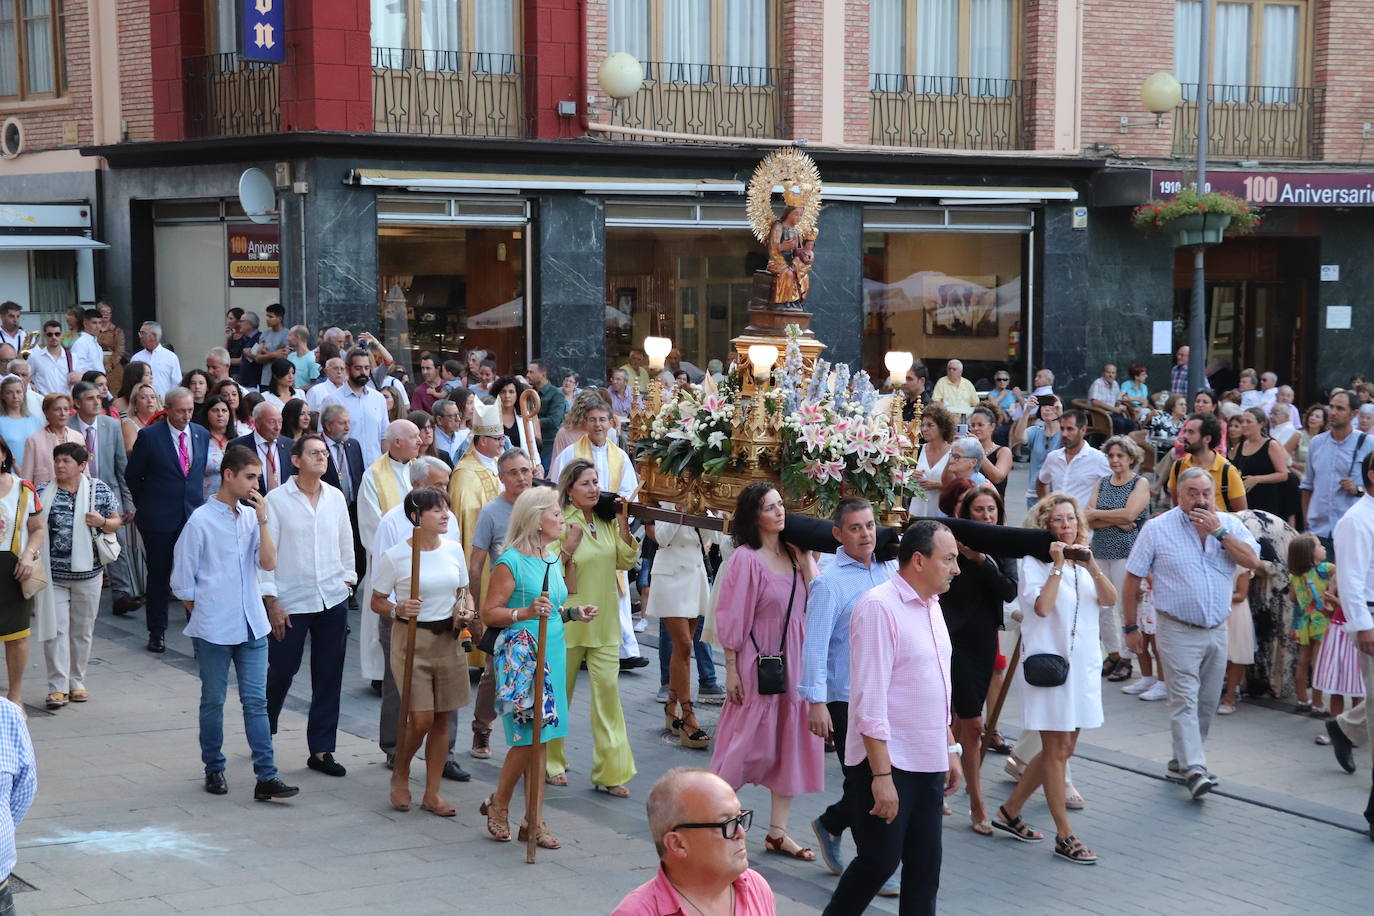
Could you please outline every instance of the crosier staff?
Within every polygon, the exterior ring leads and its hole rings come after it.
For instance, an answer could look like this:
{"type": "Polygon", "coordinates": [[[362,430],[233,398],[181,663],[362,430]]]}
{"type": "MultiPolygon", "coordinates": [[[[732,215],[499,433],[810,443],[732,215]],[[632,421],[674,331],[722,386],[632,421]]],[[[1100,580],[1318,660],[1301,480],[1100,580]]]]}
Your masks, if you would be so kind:
{"type": "MultiPolygon", "coordinates": [[[[536,858],[538,827],[542,822],[542,790],[546,753],[541,741],[541,736],[544,712],[545,668],[546,659],[547,613],[541,613],[538,618],[537,633],[537,646],[533,695],[532,752],[526,775],[527,864],[535,864],[536,858]]],[[[549,573],[555,561],[545,561],[546,565],[540,597],[546,601],[549,597],[549,573]]]]}

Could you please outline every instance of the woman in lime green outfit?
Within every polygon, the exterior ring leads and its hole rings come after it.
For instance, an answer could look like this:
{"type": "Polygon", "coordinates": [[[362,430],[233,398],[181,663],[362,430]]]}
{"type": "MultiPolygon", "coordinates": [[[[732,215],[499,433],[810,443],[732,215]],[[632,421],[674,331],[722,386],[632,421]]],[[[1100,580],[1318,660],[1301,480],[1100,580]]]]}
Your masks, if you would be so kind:
{"type": "MultiPolygon", "coordinates": [[[[621,500],[618,520],[613,523],[598,518],[592,511],[600,497],[599,480],[592,462],[576,458],[566,466],[559,478],[559,493],[567,527],[559,547],[571,605],[594,605],[602,611],[588,623],[570,623],[565,627],[567,699],[571,703],[579,669],[585,660],[591,683],[591,728],[594,745],[591,780],[595,788],[621,798],[630,797],[626,785],[636,772],[618,690],[620,632],[618,609],[618,571],[633,568],[640,548],[628,528],[627,505],[621,500]]],[[[549,743],[548,770],[550,784],[567,785],[567,762],[562,738],[549,743]]]]}

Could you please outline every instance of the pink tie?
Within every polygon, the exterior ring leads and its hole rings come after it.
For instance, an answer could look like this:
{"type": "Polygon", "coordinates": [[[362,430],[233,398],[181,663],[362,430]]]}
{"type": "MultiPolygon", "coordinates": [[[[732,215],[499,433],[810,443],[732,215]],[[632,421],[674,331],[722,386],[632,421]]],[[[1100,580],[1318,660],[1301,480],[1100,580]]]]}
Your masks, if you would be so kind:
{"type": "Polygon", "coordinates": [[[184,477],[189,473],[190,461],[190,456],[187,445],[187,436],[186,432],[182,431],[179,437],[179,443],[178,450],[181,467],[184,477]]]}

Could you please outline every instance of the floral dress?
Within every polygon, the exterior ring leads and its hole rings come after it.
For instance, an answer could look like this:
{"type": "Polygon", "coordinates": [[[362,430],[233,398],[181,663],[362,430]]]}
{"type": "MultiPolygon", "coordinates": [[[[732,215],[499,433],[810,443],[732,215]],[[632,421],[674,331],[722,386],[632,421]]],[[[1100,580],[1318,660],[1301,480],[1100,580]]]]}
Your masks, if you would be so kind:
{"type": "Polygon", "coordinates": [[[1299,645],[1307,645],[1320,640],[1325,634],[1329,621],[1324,598],[1327,590],[1334,581],[1335,571],[1334,564],[1325,561],[1302,576],[1289,575],[1295,603],[1293,623],[1294,636],[1299,645]]]}

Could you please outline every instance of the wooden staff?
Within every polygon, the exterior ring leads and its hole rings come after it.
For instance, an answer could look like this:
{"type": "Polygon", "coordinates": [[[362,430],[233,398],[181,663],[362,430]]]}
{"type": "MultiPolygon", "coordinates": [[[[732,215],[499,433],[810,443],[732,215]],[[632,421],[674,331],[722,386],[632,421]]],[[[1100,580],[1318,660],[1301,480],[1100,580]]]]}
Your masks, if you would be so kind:
{"type": "Polygon", "coordinates": [[[980,743],[980,765],[985,758],[991,744],[991,736],[995,733],[1000,715],[1018,665],[1022,646],[1021,638],[1018,634],[1018,639],[1004,675],[1002,684],[995,702],[990,711],[988,719],[985,723],[982,737],[980,743]]]}
{"type": "MultiPolygon", "coordinates": [[[[534,864],[536,860],[537,838],[541,818],[542,786],[544,778],[544,750],[541,743],[545,678],[547,618],[541,615],[538,620],[536,662],[533,698],[532,754],[526,775],[527,798],[526,807],[527,839],[527,863],[534,864]]],[[[549,572],[553,564],[547,563],[540,597],[547,599],[549,595],[548,586],[549,572]]]]}
{"type": "Polygon", "coordinates": [[[537,464],[540,460],[540,451],[541,439],[539,433],[538,415],[542,405],[539,393],[531,388],[521,393],[518,403],[519,413],[525,428],[526,440],[530,452],[529,456],[532,463],[537,464]]]}
{"type": "MultiPolygon", "coordinates": [[[[418,615],[407,618],[404,670],[400,695],[401,713],[400,730],[397,741],[396,755],[398,759],[408,761],[407,753],[409,732],[410,706],[418,615]]],[[[420,600],[420,580],[421,550],[420,545],[421,530],[418,526],[413,528],[412,540],[410,600],[420,600]]]]}

